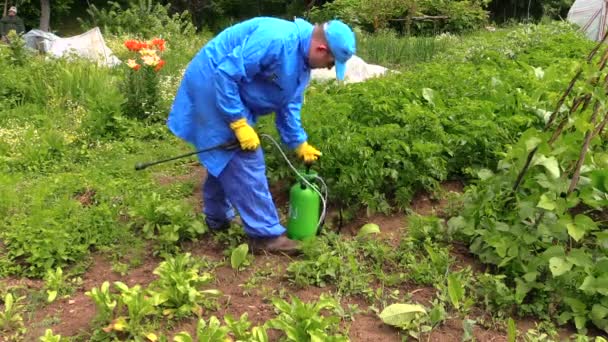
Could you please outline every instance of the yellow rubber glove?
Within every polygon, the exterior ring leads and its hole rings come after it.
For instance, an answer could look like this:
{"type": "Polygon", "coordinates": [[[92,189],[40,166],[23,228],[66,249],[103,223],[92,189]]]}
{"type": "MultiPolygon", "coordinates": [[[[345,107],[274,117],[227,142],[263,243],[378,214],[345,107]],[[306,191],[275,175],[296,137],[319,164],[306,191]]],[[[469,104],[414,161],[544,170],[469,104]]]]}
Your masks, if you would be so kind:
{"type": "Polygon", "coordinates": [[[317,160],[319,156],[323,155],[320,151],[310,145],[306,142],[304,142],[296,148],[295,152],[300,158],[304,160],[305,163],[311,163],[317,160]]]}
{"type": "Polygon", "coordinates": [[[246,119],[242,118],[231,123],[230,127],[234,132],[243,150],[254,150],[260,145],[260,141],[258,136],[254,129],[248,124],[246,119]]]}

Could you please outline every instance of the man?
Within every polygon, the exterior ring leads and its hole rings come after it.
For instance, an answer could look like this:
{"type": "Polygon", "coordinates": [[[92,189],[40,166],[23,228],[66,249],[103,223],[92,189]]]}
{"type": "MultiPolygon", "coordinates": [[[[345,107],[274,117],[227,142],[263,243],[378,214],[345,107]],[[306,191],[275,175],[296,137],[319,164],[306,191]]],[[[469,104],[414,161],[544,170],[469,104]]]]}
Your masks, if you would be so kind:
{"type": "Polygon", "coordinates": [[[12,30],[16,31],[17,34],[21,34],[24,33],[25,29],[23,21],[21,18],[17,16],[17,9],[15,6],[11,6],[8,11],[8,15],[0,19],[0,35],[3,41],[6,41],[8,33],[12,30]]]}
{"type": "Polygon", "coordinates": [[[200,161],[207,169],[207,178],[203,186],[204,213],[210,230],[226,229],[235,215],[233,205],[240,215],[246,234],[250,237],[252,249],[288,253],[297,251],[299,245],[285,236],[285,229],[280,223],[268,186],[263,152],[258,135],[252,127],[260,115],[275,113],[275,124],[283,142],[308,164],[314,162],[322,153],[307,143],[307,135],[301,125],[300,115],[303,93],[309,82],[311,68],[330,68],[335,65],[338,80],[344,79],[346,61],[355,53],[355,36],[351,29],[340,21],[331,21],[322,25],[313,25],[302,19],[291,21],[273,18],[254,18],[226,29],[204,46],[189,64],[173,104],[167,125],[174,134],[202,149],[237,140],[242,148],[233,150],[219,149],[199,154],[200,161]]]}

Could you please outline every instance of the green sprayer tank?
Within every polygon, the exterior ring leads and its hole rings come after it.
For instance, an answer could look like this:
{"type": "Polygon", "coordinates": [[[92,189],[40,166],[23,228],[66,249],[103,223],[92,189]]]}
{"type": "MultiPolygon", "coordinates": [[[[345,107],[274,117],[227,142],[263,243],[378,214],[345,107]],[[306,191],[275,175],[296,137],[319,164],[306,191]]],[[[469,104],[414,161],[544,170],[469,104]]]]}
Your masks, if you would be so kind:
{"type": "MultiPolygon", "coordinates": [[[[320,214],[320,195],[314,190],[300,179],[290,188],[289,209],[289,216],[287,228],[287,234],[290,239],[302,240],[313,237],[317,234],[317,226],[319,222],[320,214]]],[[[299,172],[303,177],[316,188],[315,182],[316,172],[307,170],[306,172],[299,172]]]]}

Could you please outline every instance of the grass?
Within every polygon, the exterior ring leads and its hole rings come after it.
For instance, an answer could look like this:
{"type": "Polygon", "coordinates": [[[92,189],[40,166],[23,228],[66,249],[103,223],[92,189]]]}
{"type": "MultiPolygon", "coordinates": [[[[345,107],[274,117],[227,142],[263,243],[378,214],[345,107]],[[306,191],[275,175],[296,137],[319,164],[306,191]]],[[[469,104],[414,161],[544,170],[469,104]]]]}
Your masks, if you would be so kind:
{"type": "Polygon", "coordinates": [[[379,64],[386,67],[397,68],[405,68],[418,63],[430,61],[437,54],[444,51],[448,47],[452,40],[444,38],[447,36],[430,37],[398,36],[396,33],[389,31],[373,34],[359,34],[357,38],[358,49],[357,55],[362,58],[368,63],[379,64]]]}

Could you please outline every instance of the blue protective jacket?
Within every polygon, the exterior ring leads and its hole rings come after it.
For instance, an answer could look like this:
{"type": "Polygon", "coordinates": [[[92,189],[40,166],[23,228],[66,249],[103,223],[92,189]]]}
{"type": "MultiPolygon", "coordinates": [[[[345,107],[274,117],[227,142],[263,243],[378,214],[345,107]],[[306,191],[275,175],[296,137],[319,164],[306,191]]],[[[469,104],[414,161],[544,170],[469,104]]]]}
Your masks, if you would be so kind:
{"type": "MultiPolygon", "coordinates": [[[[186,70],[169,115],[168,126],[174,134],[201,149],[236,140],[229,123],[245,117],[251,126],[256,123],[259,116],[274,112],[277,130],[283,142],[292,149],[307,140],[307,136],[301,125],[300,113],[304,91],[310,80],[310,68],[308,64],[308,53],[314,26],[302,19],[291,21],[263,17],[251,19],[226,29],[204,46],[190,63],[186,70]]],[[[215,150],[199,154],[199,158],[211,175],[218,177],[236,151],[215,150]]]]}

